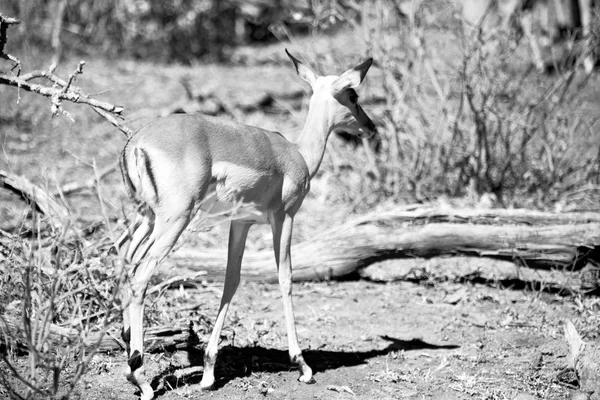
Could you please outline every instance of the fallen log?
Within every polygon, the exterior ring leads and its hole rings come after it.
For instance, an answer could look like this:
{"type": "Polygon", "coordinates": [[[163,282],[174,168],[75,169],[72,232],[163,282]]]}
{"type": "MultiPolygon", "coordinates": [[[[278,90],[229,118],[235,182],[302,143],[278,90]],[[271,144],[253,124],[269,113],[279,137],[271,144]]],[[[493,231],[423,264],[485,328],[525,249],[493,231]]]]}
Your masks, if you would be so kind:
{"type": "Polygon", "coordinates": [[[355,218],[342,225],[342,227],[350,227],[368,223],[374,224],[385,223],[391,224],[406,223],[413,225],[428,223],[440,223],[444,222],[459,223],[466,223],[486,225],[500,225],[504,224],[519,225],[546,225],[569,224],[600,222],[600,212],[575,212],[559,213],[525,209],[498,209],[456,208],[417,205],[402,207],[395,209],[383,211],[378,211],[355,218]]]}
{"type": "MultiPolygon", "coordinates": [[[[395,258],[428,258],[445,255],[465,255],[517,261],[522,265],[544,269],[569,267],[573,269],[580,269],[591,259],[596,260],[600,259],[600,213],[553,213],[525,210],[448,210],[425,207],[390,211],[359,217],[307,241],[294,245],[292,251],[294,269],[292,278],[296,281],[312,281],[338,278],[353,274],[375,262],[395,258]]],[[[161,274],[168,273],[168,268],[177,267],[171,273],[184,277],[204,271],[208,280],[220,280],[224,277],[225,250],[213,250],[203,251],[184,247],[175,253],[162,269],[161,274]]],[[[274,282],[278,280],[271,250],[245,253],[242,270],[242,279],[274,282]]]]}
{"type": "Polygon", "coordinates": [[[571,271],[567,269],[556,270],[536,269],[525,267],[511,261],[478,257],[470,257],[462,256],[446,257],[442,256],[428,259],[416,258],[393,259],[374,263],[358,272],[361,278],[379,282],[388,282],[401,280],[417,282],[424,281],[438,281],[496,283],[520,287],[525,286],[565,293],[578,293],[595,289],[598,283],[597,276],[591,268],[580,271],[571,271]]]}

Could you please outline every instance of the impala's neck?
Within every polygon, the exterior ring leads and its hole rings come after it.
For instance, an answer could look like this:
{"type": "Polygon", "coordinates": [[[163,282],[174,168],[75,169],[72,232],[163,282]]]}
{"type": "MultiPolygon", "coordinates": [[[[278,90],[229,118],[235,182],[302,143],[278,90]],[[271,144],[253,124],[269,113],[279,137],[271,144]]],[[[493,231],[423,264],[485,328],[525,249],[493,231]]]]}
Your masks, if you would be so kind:
{"type": "Polygon", "coordinates": [[[312,99],[310,105],[306,122],[297,143],[299,150],[307,164],[311,179],[315,176],[319,168],[323,158],[328,138],[333,128],[330,123],[327,113],[327,108],[321,104],[312,99]]]}

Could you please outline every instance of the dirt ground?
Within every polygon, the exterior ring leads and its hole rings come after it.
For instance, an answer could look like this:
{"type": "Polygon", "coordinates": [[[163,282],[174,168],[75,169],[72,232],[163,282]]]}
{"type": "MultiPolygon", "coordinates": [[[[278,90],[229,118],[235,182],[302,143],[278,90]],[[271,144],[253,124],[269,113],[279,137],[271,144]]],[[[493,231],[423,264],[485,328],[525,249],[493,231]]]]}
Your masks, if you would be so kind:
{"type": "MultiPolygon", "coordinates": [[[[212,392],[202,392],[199,386],[202,362],[201,344],[188,352],[156,353],[147,356],[147,366],[161,399],[196,398],[227,399],[473,399],[513,399],[518,393],[528,393],[542,399],[566,399],[571,389],[559,379],[566,366],[567,347],[563,337],[562,323],[565,318],[578,319],[576,300],[542,293],[449,283],[422,285],[404,282],[381,284],[362,281],[296,284],[294,295],[298,333],[305,357],[315,373],[316,384],[307,385],[297,381],[298,373],[288,362],[283,314],[277,285],[243,283],[235,297],[223,334],[216,372],[218,388],[212,392]]],[[[120,373],[126,362],[124,354],[96,356],[81,388],[81,398],[96,400],[133,398],[135,390],[120,373]]],[[[149,315],[184,310],[178,314],[189,314],[183,320],[206,322],[215,319],[220,293],[220,285],[212,284],[202,289],[183,289],[169,292],[155,301],[149,315]]],[[[208,326],[199,333],[201,342],[209,340],[208,326]]]]}

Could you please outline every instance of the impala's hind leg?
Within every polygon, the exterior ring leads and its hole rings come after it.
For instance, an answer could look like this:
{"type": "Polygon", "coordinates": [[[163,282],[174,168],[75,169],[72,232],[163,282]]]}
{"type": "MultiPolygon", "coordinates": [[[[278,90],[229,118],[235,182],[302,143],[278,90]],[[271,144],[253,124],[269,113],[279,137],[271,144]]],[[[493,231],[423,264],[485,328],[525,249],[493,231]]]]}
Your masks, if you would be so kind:
{"type": "MultiPolygon", "coordinates": [[[[129,316],[129,331],[125,333],[125,339],[129,339],[128,365],[125,372],[127,379],[136,385],[142,392],[141,398],[145,400],[153,398],[153,391],[146,378],[143,363],[143,323],[144,299],[149,281],[154,272],[157,265],[170,251],[190,220],[192,207],[187,205],[183,206],[176,204],[161,204],[161,211],[168,210],[164,212],[157,212],[153,228],[147,240],[138,251],[147,252],[149,256],[140,263],[134,266],[134,270],[130,282],[130,299],[128,312],[129,316]]],[[[138,259],[138,253],[134,257],[138,259]]]]}
{"type": "Polygon", "coordinates": [[[152,218],[147,216],[144,216],[143,220],[132,236],[130,245],[125,258],[133,265],[136,265],[142,261],[152,246],[156,237],[152,235],[154,228],[154,222],[152,218]]]}
{"type": "Polygon", "coordinates": [[[123,251],[126,243],[130,242],[133,233],[137,228],[141,222],[141,216],[136,214],[136,218],[133,223],[128,226],[128,227],[118,239],[114,245],[115,249],[119,252],[123,251]]]}
{"type": "MultiPolygon", "coordinates": [[[[153,215],[149,209],[145,214],[137,214],[134,221],[117,242],[116,246],[120,251],[126,241],[129,241],[124,257],[130,265],[136,265],[146,254],[151,243],[148,239],[152,231],[152,225],[153,215]],[[139,246],[146,239],[145,246],[139,251],[137,251],[139,246]],[[131,260],[135,257],[134,261],[131,260]]],[[[122,304],[125,306],[123,312],[123,326],[121,334],[122,338],[126,345],[127,355],[130,351],[129,345],[130,339],[130,326],[129,309],[128,305],[131,300],[131,289],[126,287],[122,289],[121,296],[122,304]]]]}
{"type": "MultiPolygon", "coordinates": [[[[114,247],[123,257],[127,258],[124,254],[134,252],[139,243],[135,246],[131,246],[135,232],[138,232],[143,223],[147,226],[153,220],[153,214],[150,208],[142,204],[138,208],[137,212],[133,221],[129,224],[127,228],[115,243],[114,247]]],[[[147,230],[147,227],[143,230],[147,230]]]]}

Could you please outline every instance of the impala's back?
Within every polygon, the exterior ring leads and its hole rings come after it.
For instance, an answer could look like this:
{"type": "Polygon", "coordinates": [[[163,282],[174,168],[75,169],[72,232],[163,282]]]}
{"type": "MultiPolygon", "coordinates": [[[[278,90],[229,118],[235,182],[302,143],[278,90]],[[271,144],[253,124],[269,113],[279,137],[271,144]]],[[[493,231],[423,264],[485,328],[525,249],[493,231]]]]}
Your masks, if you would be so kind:
{"type": "Polygon", "coordinates": [[[197,206],[206,213],[234,219],[251,220],[258,223],[267,223],[267,213],[282,205],[286,210],[299,207],[298,188],[302,192],[308,192],[309,178],[307,165],[295,146],[278,133],[233,122],[200,115],[175,114],[152,123],[139,130],[127,144],[122,155],[122,167],[125,179],[133,195],[153,209],[166,201],[197,206]]]}

